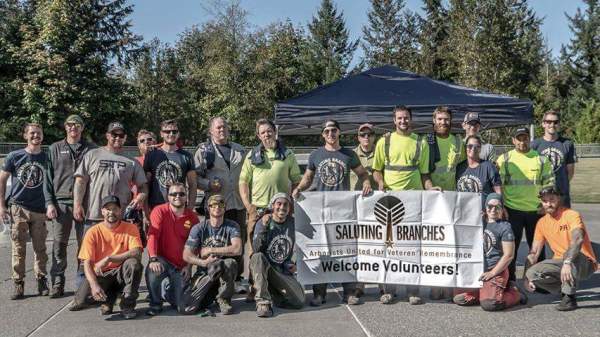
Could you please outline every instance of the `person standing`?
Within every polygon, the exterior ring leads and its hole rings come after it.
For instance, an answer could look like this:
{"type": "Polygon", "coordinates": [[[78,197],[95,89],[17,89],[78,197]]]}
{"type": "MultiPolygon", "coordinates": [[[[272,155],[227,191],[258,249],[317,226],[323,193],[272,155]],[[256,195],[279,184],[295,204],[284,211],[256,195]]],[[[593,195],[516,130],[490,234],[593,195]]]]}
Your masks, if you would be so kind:
{"type": "Polygon", "coordinates": [[[431,178],[434,185],[439,187],[443,190],[454,191],[456,186],[455,178],[457,165],[461,162],[466,159],[466,153],[461,139],[457,135],[451,134],[452,112],[446,107],[436,107],[433,115],[434,133],[428,135],[428,139],[430,158],[434,169],[431,173],[431,178]]]}
{"type": "Polygon", "coordinates": [[[168,203],[154,207],[151,216],[151,225],[148,232],[148,250],[149,262],[145,272],[146,282],[150,296],[150,303],[146,315],[155,316],[161,312],[163,300],[161,293],[165,278],[168,283],[166,299],[170,304],[180,312],[184,311],[182,297],[184,288],[190,278],[191,268],[183,259],[183,250],[191,228],[199,222],[195,212],[186,207],[187,189],[183,183],[175,182],[168,187],[168,203]]]}
{"type": "Polygon", "coordinates": [[[49,150],[49,165],[46,185],[47,189],[46,194],[47,198],[46,203],[52,203],[58,213],[48,212],[47,217],[52,220],[53,234],[51,277],[51,283],[50,298],[57,298],[64,296],[65,277],[64,273],[67,267],[67,250],[68,242],[72,228],[75,228],[78,251],[83,238],[83,222],[74,220],[73,215],[73,199],[74,173],[84,156],[89,150],[97,148],[95,144],[87,142],[82,136],[85,126],[82,118],[77,115],[69,115],[65,121],[64,125],[66,133],[66,138],[50,145],[49,150]]]}
{"type": "Polygon", "coordinates": [[[177,145],[179,138],[179,129],[176,120],[164,120],[160,125],[163,142],[161,146],[145,154],[143,167],[149,182],[148,204],[151,209],[167,202],[167,187],[174,182],[187,183],[188,189],[188,194],[187,207],[191,209],[195,208],[196,196],[196,173],[193,159],[190,153],[182,149],[177,145]]]}
{"type": "Polygon", "coordinates": [[[139,153],[140,155],[134,158],[143,166],[145,156],[149,151],[153,150],[156,144],[157,139],[154,133],[145,129],[140,129],[137,134],[137,141],[139,153]]]}
{"type": "MultiPolygon", "coordinates": [[[[465,131],[465,137],[473,136],[477,136],[482,139],[481,143],[481,148],[479,154],[481,162],[482,161],[486,160],[490,162],[495,163],[497,157],[495,153],[495,150],[492,144],[485,143],[481,137],[480,133],[481,127],[481,122],[480,117],[478,112],[466,112],[462,126],[465,131]]],[[[465,140],[466,143],[466,137],[465,140]]]]}
{"type": "MultiPolygon", "coordinates": [[[[530,138],[528,128],[520,127],[513,133],[512,141],[515,148],[499,157],[497,163],[502,182],[502,193],[504,200],[504,204],[508,213],[508,218],[515,236],[515,251],[518,252],[524,230],[529,248],[531,249],[533,241],[536,225],[541,216],[538,211],[539,201],[537,195],[543,187],[554,185],[554,179],[550,162],[545,156],[541,156],[537,151],[530,149],[530,138]]],[[[513,260],[509,267],[509,276],[512,281],[516,280],[515,270],[517,261],[513,260]]],[[[545,253],[540,252],[542,260],[545,253]]]]}
{"type": "Polygon", "coordinates": [[[563,205],[568,208],[571,208],[570,189],[570,182],[574,176],[575,172],[575,164],[577,160],[575,148],[573,141],[560,135],[560,114],[556,111],[551,110],[544,113],[542,124],[544,130],[544,134],[542,138],[537,138],[532,141],[531,148],[549,159],[555,176],[555,183],[558,190],[561,193],[563,205]]]}
{"type": "MultiPolygon", "coordinates": [[[[295,199],[298,198],[300,192],[307,190],[315,180],[315,191],[350,191],[350,183],[349,174],[351,170],[355,172],[359,178],[363,181],[362,189],[363,195],[371,193],[372,189],[367,171],[360,163],[358,157],[354,151],[340,146],[339,137],[341,133],[339,123],[334,120],[327,120],[323,125],[322,132],[322,136],[326,144],[313,151],[309,156],[308,165],[304,175],[300,183],[293,191],[292,195],[295,199]]],[[[355,305],[360,303],[360,299],[356,293],[356,287],[355,283],[343,283],[343,301],[350,305],[355,305]]],[[[327,284],[313,284],[313,298],[310,303],[313,306],[319,306],[326,302],[327,288],[327,284]]]]}
{"type": "Polygon", "coordinates": [[[46,244],[47,230],[45,222],[47,218],[46,213],[56,214],[56,210],[51,202],[46,204],[44,189],[46,171],[48,166],[48,156],[42,151],[43,133],[41,125],[33,123],[27,123],[23,131],[23,137],[27,142],[27,146],[22,149],[10,152],[5,159],[0,174],[0,213],[0,217],[3,221],[12,215],[13,224],[11,229],[12,249],[12,277],[14,285],[14,290],[10,298],[15,300],[24,298],[24,287],[26,251],[28,237],[31,237],[34,253],[34,272],[37,282],[38,295],[46,297],[49,293],[47,281],[47,261],[46,244]],[[8,200],[9,210],[5,201],[7,182],[11,178],[11,187],[10,196],[8,200]]]}
{"type": "Polygon", "coordinates": [[[191,314],[210,305],[216,299],[220,310],[223,315],[229,315],[233,313],[231,299],[234,294],[236,277],[238,268],[236,258],[242,253],[240,228],[235,222],[225,219],[224,215],[226,206],[224,197],[218,194],[213,194],[208,200],[209,217],[192,228],[183,252],[183,260],[189,264],[198,266],[197,271],[190,286],[183,292],[183,314],[191,314]]]}
{"type": "Polygon", "coordinates": [[[250,268],[255,278],[257,317],[269,317],[273,315],[272,302],[279,307],[285,307],[295,309],[300,309],[304,306],[305,298],[304,289],[294,276],[296,265],[291,259],[294,252],[295,238],[294,219],[289,213],[291,209],[291,199],[287,194],[279,193],[274,195],[270,203],[270,214],[264,216],[257,222],[253,244],[253,254],[250,260],[250,268]]]}
{"type": "Polygon", "coordinates": [[[482,205],[485,206],[485,201],[488,195],[493,192],[501,195],[501,181],[499,173],[494,163],[485,160],[481,160],[480,152],[482,148],[482,143],[479,136],[468,136],[466,139],[466,147],[467,159],[459,164],[456,170],[456,187],[458,192],[473,192],[482,194],[482,205]]]}
{"type": "Polygon", "coordinates": [[[539,288],[552,293],[561,293],[561,300],[556,309],[560,311],[568,311],[577,309],[576,292],[580,282],[590,277],[599,268],[586,227],[579,213],[562,205],[560,192],[552,185],[541,190],[539,194],[545,214],[537,223],[532,247],[526,261],[524,285],[528,291],[534,291],[539,288]],[[546,243],[549,245],[554,254],[552,258],[537,263],[546,243]]]}
{"type": "MultiPolygon", "coordinates": [[[[373,161],[376,136],[374,130],[374,125],[366,123],[359,126],[357,138],[359,145],[355,148],[353,150],[357,155],[363,167],[367,170],[372,187],[377,186],[372,174],[372,165],[373,161]]],[[[362,190],[362,182],[353,171],[350,174],[350,185],[353,190],[362,190]]]]}
{"type": "Polygon", "coordinates": [[[197,178],[197,187],[204,191],[204,201],[214,194],[220,194],[225,198],[227,207],[223,218],[236,222],[240,227],[243,251],[238,261],[238,276],[236,281],[241,281],[241,276],[244,271],[244,249],[248,238],[246,222],[246,210],[240,194],[239,184],[242,167],[246,153],[244,147],[239,144],[229,141],[230,130],[227,121],[222,117],[218,116],[211,119],[209,123],[209,139],[200,145],[194,156],[197,178]]]}
{"type": "Polygon", "coordinates": [[[75,294],[73,302],[68,310],[73,311],[83,310],[86,306],[86,300],[89,294],[97,301],[101,303],[100,309],[103,316],[113,314],[113,307],[120,294],[121,298],[120,305],[121,311],[121,316],[126,319],[131,319],[137,316],[135,309],[143,268],[141,262],[142,245],[138,229],[135,225],[121,220],[121,202],[117,196],[109,195],[102,199],[100,205],[104,220],[86,232],[78,258],[83,261],[85,277],[75,294]]]}
{"type": "MultiPolygon", "coordinates": [[[[380,191],[390,190],[394,191],[411,190],[441,190],[433,185],[430,174],[431,170],[429,156],[429,148],[423,137],[412,132],[412,113],[409,107],[400,105],[393,108],[393,121],[396,128],[395,132],[386,134],[377,142],[373,164],[373,175],[380,191]]],[[[423,301],[419,294],[420,290],[419,286],[407,286],[408,299],[410,304],[415,305],[422,304],[423,301]]],[[[379,300],[385,304],[391,304],[396,291],[395,285],[385,285],[384,292],[379,300]]]]}

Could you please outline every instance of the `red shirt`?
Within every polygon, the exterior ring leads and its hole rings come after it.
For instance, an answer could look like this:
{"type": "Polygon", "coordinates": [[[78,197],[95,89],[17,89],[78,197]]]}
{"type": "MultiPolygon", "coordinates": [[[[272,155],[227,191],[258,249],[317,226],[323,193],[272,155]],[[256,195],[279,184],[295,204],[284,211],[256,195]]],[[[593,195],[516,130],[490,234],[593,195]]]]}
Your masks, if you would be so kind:
{"type": "Polygon", "coordinates": [[[199,222],[197,215],[191,210],[186,208],[182,217],[177,217],[172,210],[167,202],[154,208],[151,213],[150,218],[151,225],[148,234],[148,243],[147,245],[149,257],[161,256],[179,269],[183,268],[186,264],[183,260],[182,256],[184,247],[190,231],[193,226],[199,222]]]}

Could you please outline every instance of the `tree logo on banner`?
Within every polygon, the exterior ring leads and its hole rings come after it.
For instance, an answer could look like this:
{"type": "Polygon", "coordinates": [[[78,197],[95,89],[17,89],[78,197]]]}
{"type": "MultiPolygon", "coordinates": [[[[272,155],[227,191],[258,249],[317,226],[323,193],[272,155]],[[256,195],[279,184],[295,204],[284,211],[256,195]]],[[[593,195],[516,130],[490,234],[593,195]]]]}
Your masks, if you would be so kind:
{"type": "Polygon", "coordinates": [[[393,226],[401,222],[405,213],[405,207],[401,200],[393,196],[385,196],[377,201],[374,208],[374,215],[378,222],[386,227],[386,239],[385,243],[387,247],[393,246],[393,226]]]}

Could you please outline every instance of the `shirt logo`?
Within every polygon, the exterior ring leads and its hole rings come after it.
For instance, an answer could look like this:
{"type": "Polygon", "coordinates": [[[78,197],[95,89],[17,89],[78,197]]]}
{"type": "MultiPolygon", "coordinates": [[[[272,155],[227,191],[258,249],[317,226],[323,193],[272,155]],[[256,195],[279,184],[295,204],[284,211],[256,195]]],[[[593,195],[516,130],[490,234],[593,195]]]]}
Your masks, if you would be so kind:
{"type": "Polygon", "coordinates": [[[317,169],[319,174],[320,180],[324,186],[334,187],[342,183],[345,177],[346,173],[346,166],[344,162],[336,158],[328,158],[320,163],[317,169]]]}
{"type": "Polygon", "coordinates": [[[485,257],[489,256],[493,248],[496,246],[497,242],[495,235],[490,231],[486,229],[483,234],[484,238],[484,254],[487,256],[485,257]]]}
{"type": "Polygon", "coordinates": [[[99,165],[98,166],[100,170],[100,171],[109,173],[114,174],[116,169],[117,170],[118,170],[126,167],[126,163],[124,162],[112,160],[106,160],[104,159],[99,161],[99,165]]]}
{"type": "Polygon", "coordinates": [[[462,175],[457,182],[457,191],[462,192],[472,192],[479,193],[483,191],[483,186],[481,180],[477,176],[470,174],[462,175]]]}
{"type": "Polygon", "coordinates": [[[25,188],[32,189],[37,187],[41,185],[43,181],[44,173],[42,165],[36,162],[27,162],[20,166],[17,170],[16,174],[19,181],[25,188]]]}
{"type": "Polygon", "coordinates": [[[278,235],[272,239],[267,249],[268,256],[270,260],[278,264],[282,264],[291,253],[292,249],[292,242],[290,238],[286,235],[278,235]]]}
{"type": "Polygon", "coordinates": [[[175,162],[170,160],[167,160],[160,163],[156,169],[156,178],[160,186],[165,188],[169,185],[175,182],[182,180],[182,170],[180,166],[175,162]]]}
{"type": "Polygon", "coordinates": [[[564,155],[562,151],[561,151],[557,148],[553,147],[549,147],[549,148],[544,149],[541,153],[547,157],[548,157],[551,163],[554,172],[558,171],[563,165],[564,163],[564,155]]]}

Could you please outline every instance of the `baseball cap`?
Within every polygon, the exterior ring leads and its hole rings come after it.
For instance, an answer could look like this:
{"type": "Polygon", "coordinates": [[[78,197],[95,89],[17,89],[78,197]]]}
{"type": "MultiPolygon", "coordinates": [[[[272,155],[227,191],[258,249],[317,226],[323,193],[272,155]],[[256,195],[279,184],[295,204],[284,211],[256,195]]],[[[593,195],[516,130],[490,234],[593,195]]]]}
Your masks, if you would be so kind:
{"type": "Polygon", "coordinates": [[[464,119],[464,123],[468,123],[474,121],[481,123],[480,117],[478,112],[468,112],[467,114],[466,112],[464,119]]]}
{"type": "Polygon", "coordinates": [[[372,124],[368,123],[361,124],[358,128],[359,133],[361,130],[365,129],[365,128],[370,130],[372,131],[374,130],[374,126],[372,124]]]}
{"type": "Polygon", "coordinates": [[[328,120],[323,123],[322,130],[323,130],[329,127],[334,127],[340,130],[340,127],[338,122],[334,120],[328,120]]]}
{"type": "Polygon", "coordinates": [[[121,207],[120,200],[117,196],[113,195],[110,195],[103,198],[102,198],[101,202],[102,208],[103,208],[108,205],[108,204],[113,203],[117,204],[120,208],[120,205],[121,207]]]}
{"type": "Polygon", "coordinates": [[[518,137],[520,135],[524,134],[529,135],[529,129],[525,127],[518,127],[513,134],[513,137],[518,137]]]}
{"type": "Polygon", "coordinates": [[[207,203],[208,206],[221,204],[224,205],[225,205],[225,199],[222,195],[218,194],[214,194],[209,197],[207,203]]]}
{"type": "Polygon", "coordinates": [[[541,198],[545,195],[550,194],[558,196],[562,195],[561,194],[555,186],[550,186],[542,188],[539,192],[538,197],[541,198]]]}
{"type": "Polygon", "coordinates": [[[67,117],[64,123],[66,124],[69,123],[74,123],[84,125],[83,119],[78,115],[74,114],[72,114],[67,117]]]}
{"type": "Polygon", "coordinates": [[[107,132],[109,133],[113,132],[117,130],[125,131],[123,124],[119,122],[112,122],[108,125],[107,132]]]}
{"type": "Polygon", "coordinates": [[[502,197],[500,194],[496,193],[490,193],[486,198],[485,204],[487,205],[490,201],[495,200],[499,201],[501,205],[502,203],[502,197]]]}
{"type": "Polygon", "coordinates": [[[282,198],[287,200],[290,204],[292,203],[291,199],[288,194],[280,192],[281,193],[276,193],[271,199],[269,203],[269,207],[270,209],[277,199],[281,199],[282,198]]]}

